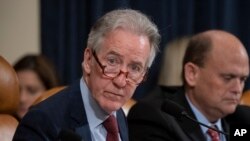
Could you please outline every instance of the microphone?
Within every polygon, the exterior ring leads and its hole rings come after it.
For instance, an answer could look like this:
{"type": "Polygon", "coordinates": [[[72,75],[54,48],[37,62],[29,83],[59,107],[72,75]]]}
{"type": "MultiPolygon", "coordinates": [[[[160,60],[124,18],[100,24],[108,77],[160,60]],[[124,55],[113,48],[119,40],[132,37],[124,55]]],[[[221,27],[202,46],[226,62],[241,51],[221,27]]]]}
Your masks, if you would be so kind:
{"type": "Polygon", "coordinates": [[[211,127],[205,124],[200,122],[188,115],[188,114],[185,110],[185,108],[174,102],[170,100],[165,100],[163,103],[162,107],[161,107],[163,111],[175,117],[175,118],[179,118],[184,117],[196,123],[213,130],[217,132],[221,133],[227,136],[229,136],[229,134],[225,132],[219,130],[211,127]]]}
{"type": "Polygon", "coordinates": [[[59,141],[83,141],[80,135],[77,134],[71,130],[67,129],[62,129],[59,134],[58,137],[59,141]]]}

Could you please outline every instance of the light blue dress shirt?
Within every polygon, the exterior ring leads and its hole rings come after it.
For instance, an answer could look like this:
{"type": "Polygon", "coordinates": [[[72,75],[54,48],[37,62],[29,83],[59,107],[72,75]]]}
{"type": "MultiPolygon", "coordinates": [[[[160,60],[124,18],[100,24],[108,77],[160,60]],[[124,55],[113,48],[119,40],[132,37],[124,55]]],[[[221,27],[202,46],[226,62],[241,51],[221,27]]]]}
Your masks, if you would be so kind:
{"type": "MultiPolygon", "coordinates": [[[[188,102],[198,121],[205,124],[209,126],[214,125],[219,129],[217,130],[223,131],[222,125],[221,123],[221,119],[220,119],[215,123],[210,123],[206,117],[192,104],[190,100],[187,96],[188,95],[185,95],[188,102]]],[[[211,141],[211,138],[207,133],[208,128],[201,125],[200,126],[200,127],[203,133],[207,140],[207,141],[211,141]]],[[[224,135],[220,133],[219,132],[220,137],[220,141],[226,141],[225,135],[224,135]]]]}
{"type": "MultiPolygon", "coordinates": [[[[107,132],[103,125],[102,124],[108,117],[109,115],[104,112],[93,98],[90,91],[85,82],[83,79],[84,78],[81,78],[80,83],[80,87],[82,98],[84,104],[85,112],[86,110],[87,119],[89,124],[91,135],[92,141],[106,141],[107,132]]],[[[116,118],[116,112],[112,113],[116,118]]],[[[119,134],[119,140],[121,141],[120,136],[119,134]]]]}

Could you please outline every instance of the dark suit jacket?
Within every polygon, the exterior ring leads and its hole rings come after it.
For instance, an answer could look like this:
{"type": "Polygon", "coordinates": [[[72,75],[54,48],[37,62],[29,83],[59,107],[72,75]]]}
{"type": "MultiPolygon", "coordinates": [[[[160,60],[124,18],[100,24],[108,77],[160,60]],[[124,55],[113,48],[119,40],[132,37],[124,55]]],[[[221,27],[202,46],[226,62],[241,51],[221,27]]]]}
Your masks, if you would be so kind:
{"type": "Polygon", "coordinates": [[[249,127],[250,127],[250,106],[244,105],[238,105],[235,112],[234,113],[227,116],[226,118],[227,122],[231,125],[245,125],[249,127]]]}
{"type": "MultiPolygon", "coordinates": [[[[129,131],[130,141],[206,141],[206,140],[199,125],[195,123],[184,117],[176,118],[166,113],[161,109],[164,99],[169,99],[182,106],[186,108],[186,112],[192,117],[196,119],[184,95],[184,90],[182,89],[178,92],[173,94],[165,92],[162,88],[158,88],[153,94],[158,96],[155,98],[147,98],[139,102],[134,106],[130,110],[128,117],[129,131]]],[[[228,133],[229,129],[227,124],[223,119],[222,121],[223,125],[223,129],[228,133]]]]}
{"type": "MultiPolygon", "coordinates": [[[[58,140],[58,135],[60,131],[65,129],[67,130],[71,130],[82,137],[84,141],[91,141],[91,135],[89,126],[86,115],[88,113],[85,111],[80,90],[80,85],[78,80],[76,83],[62,91],[52,96],[43,102],[32,108],[25,116],[20,123],[18,127],[14,136],[14,141],[54,141],[58,140]]],[[[122,141],[128,141],[128,137],[127,124],[125,116],[121,108],[117,113],[117,119],[120,133],[122,141]]]]}

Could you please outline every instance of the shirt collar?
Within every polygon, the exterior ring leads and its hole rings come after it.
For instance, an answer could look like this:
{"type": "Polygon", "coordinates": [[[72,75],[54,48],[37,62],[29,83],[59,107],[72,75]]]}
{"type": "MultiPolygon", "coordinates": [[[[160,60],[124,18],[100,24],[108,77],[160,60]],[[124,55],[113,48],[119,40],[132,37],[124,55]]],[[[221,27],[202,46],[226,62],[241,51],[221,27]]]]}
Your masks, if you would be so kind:
{"type": "Polygon", "coordinates": [[[82,98],[84,105],[85,110],[87,113],[87,118],[90,128],[90,130],[92,130],[101,124],[109,115],[104,112],[93,98],[90,91],[85,82],[83,78],[81,78],[80,83],[80,87],[82,98]]]}
{"type": "MultiPolygon", "coordinates": [[[[204,123],[204,124],[209,126],[216,125],[218,129],[219,130],[223,131],[222,125],[221,123],[221,119],[219,119],[214,123],[210,123],[206,117],[192,104],[190,100],[187,96],[188,95],[185,95],[188,102],[192,110],[195,115],[196,118],[199,122],[204,123]]],[[[206,134],[206,133],[208,129],[208,128],[201,125],[200,124],[200,128],[201,128],[203,133],[206,134]]]]}

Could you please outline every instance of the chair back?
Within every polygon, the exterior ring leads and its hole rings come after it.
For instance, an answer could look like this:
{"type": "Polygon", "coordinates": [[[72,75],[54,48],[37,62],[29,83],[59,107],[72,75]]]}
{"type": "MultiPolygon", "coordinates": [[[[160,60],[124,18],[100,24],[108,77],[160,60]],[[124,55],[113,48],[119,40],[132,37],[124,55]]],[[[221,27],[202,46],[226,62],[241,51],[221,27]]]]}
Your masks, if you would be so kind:
{"type": "Polygon", "coordinates": [[[183,61],[184,55],[190,39],[191,38],[187,36],[183,36],[185,37],[178,38],[171,41],[166,45],[165,49],[164,49],[162,62],[159,75],[158,78],[158,84],[164,86],[172,87],[173,86],[180,86],[183,84],[182,75],[183,61]]]}
{"type": "Polygon", "coordinates": [[[13,138],[15,132],[18,125],[18,121],[12,116],[8,114],[0,114],[0,140],[3,141],[12,141],[12,137],[13,138]]]}
{"type": "Polygon", "coordinates": [[[65,88],[67,87],[65,86],[56,86],[58,87],[54,87],[44,92],[41,96],[37,98],[33,104],[34,105],[35,105],[41,102],[51,96],[64,89],[65,88]]]}
{"type": "Polygon", "coordinates": [[[241,106],[242,105],[250,106],[250,90],[246,90],[248,91],[243,92],[240,102],[241,106]]]}
{"type": "Polygon", "coordinates": [[[10,114],[14,114],[16,111],[19,101],[19,84],[16,72],[15,71],[11,65],[1,56],[0,57],[0,113],[10,114]]]}
{"type": "Polygon", "coordinates": [[[11,141],[13,137],[18,124],[18,123],[17,119],[13,116],[15,113],[17,109],[20,95],[19,94],[19,83],[17,75],[15,71],[11,65],[1,56],[0,57],[0,141],[11,141]]]}
{"type": "Polygon", "coordinates": [[[135,101],[132,97],[131,99],[128,99],[130,100],[126,102],[125,105],[122,106],[122,108],[126,116],[128,115],[129,111],[132,107],[135,103],[136,105],[136,99],[135,101]]]}

